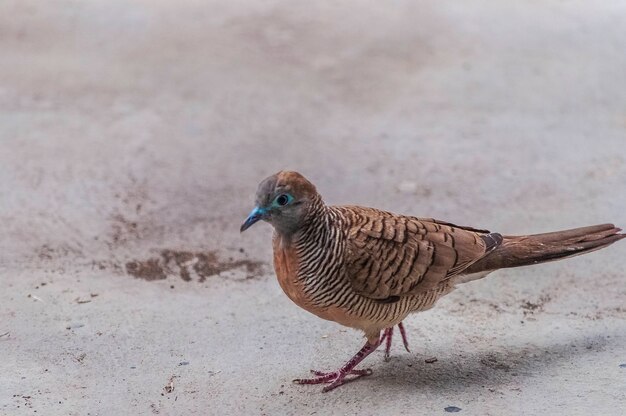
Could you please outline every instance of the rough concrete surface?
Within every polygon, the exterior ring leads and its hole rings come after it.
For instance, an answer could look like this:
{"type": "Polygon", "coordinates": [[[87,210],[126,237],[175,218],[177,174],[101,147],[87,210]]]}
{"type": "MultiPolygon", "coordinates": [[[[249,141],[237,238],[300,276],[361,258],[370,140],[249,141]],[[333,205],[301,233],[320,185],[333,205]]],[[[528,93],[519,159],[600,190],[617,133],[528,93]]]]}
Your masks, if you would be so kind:
{"type": "Polygon", "coordinates": [[[323,395],[320,386],[294,386],[289,380],[308,375],[308,370],[337,368],[363,344],[362,335],[300,311],[280,292],[271,267],[270,226],[260,224],[240,236],[238,227],[251,208],[257,182],[281,168],[297,169],[313,179],[329,204],[355,203],[486,228],[507,234],[540,232],[608,222],[626,226],[626,3],[613,1],[400,1],[342,2],[242,1],[54,1],[6,0],[0,3],[0,366],[0,415],[207,415],[446,414],[445,407],[458,406],[461,415],[624,415],[626,397],[626,243],[568,261],[495,273],[487,279],[462,286],[432,309],[406,320],[413,351],[407,354],[396,341],[390,363],[378,351],[364,362],[375,374],[323,395]]]}

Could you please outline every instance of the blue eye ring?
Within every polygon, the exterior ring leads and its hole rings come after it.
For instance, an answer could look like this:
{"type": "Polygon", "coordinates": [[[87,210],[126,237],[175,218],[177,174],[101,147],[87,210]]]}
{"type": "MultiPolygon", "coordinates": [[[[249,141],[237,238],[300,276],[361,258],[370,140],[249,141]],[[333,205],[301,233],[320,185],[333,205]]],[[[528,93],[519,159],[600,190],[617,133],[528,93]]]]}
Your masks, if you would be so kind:
{"type": "Polygon", "coordinates": [[[279,206],[283,206],[287,205],[292,202],[294,198],[289,194],[280,194],[275,198],[274,203],[274,204],[279,206]]]}

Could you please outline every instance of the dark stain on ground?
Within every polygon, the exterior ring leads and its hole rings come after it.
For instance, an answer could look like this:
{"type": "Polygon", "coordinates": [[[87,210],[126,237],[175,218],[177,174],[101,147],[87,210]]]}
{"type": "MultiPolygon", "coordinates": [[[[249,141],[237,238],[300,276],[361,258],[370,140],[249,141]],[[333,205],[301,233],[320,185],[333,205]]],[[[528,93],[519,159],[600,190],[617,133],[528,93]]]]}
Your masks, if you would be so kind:
{"type": "Polygon", "coordinates": [[[167,276],[163,267],[160,263],[158,259],[153,258],[145,261],[134,261],[126,263],[126,271],[130,274],[137,278],[141,278],[149,281],[165,279],[167,276]]]}
{"type": "Polygon", "coordinates": [[[132,276],[150,281],[164,279],[171,275],[178,276],[185,281],[192,281],[195,275],[198,282],[203,282],[209,277],[234,269],[245,268],[248,279],[257,277],[261,271],[263,264],[262,262],[246,259],[235,260],[231,258],[227,260],[220,260],[215,252],[200,252],[180,251],[165,249],[160,252],[158,257],[154,257],[146,260],[136,260],[125,264],[126,272],[132,276]]]}
{"type": "Polygon", "coordinates": [[[526,301],[522,303],[521,307],[524,309],[524,315],[530,315],[538,311],[542,311],[545,304],[551,301],[551,297],[548,295],[541,295],[537,302],[526,301]]]}

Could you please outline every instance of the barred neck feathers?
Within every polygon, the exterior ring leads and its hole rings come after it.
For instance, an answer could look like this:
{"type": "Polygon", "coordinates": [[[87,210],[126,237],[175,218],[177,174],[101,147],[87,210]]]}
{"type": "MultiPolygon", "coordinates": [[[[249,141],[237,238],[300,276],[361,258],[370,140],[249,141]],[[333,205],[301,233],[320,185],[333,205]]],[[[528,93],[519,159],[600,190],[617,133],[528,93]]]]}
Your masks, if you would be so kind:
{"type": "Polygon", "coordinates": [[[292,241],[298,257],[298,277],[305,285],[314,302],[325,303],[324,299],[343,282],[342,275],[345,246],[345,241],[342,231],[343,227],[341,225],[343,219],[338,212],[322,204],[316,213],[311,216],[292,241]]]}

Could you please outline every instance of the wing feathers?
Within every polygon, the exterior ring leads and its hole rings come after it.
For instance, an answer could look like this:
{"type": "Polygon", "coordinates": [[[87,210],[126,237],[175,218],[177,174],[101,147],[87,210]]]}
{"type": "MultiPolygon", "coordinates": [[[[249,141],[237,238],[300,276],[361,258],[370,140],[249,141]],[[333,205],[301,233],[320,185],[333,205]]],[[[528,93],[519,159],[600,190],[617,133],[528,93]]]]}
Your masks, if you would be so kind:
{"type": "Polygon", "coordinates": [[[429,219],[401,216],[369,208],[355,207],[337,207],[349,221],[347,271],[355,290],[364,295],[376,299],[385,299],[412,294],[431,289],[447,279],[461,272],[500,244],[503,238],[498,234],[490,234],[485,230],[457,226],[453,224],[429,219]]]}

